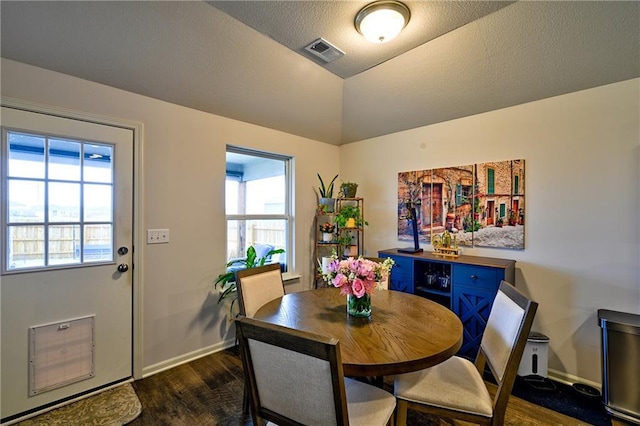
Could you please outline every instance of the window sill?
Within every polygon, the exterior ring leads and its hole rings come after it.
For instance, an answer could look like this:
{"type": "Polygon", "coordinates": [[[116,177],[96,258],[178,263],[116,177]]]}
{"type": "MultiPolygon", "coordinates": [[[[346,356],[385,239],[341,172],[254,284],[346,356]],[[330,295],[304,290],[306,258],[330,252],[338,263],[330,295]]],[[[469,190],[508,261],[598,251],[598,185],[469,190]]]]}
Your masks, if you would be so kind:
{"type": "Polygon", "coordinates": [[[299,282],[301,275],[292,273],[290,272],[286,272],[282,274],[282,278],[285,285],[299,282]]]}

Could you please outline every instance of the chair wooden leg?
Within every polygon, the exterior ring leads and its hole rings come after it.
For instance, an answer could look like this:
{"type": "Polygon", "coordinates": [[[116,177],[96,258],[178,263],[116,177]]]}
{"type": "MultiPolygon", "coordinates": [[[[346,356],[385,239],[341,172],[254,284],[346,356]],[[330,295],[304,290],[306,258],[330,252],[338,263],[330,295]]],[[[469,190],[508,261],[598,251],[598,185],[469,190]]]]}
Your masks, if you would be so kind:
{"type": "Polygon", "coordinates": [[[248,387],[246,383],[245,384],[243,394],[243,415],[248,415],[250,411],[250,397],[248,387]]]}
{"type": "Polygon", "coordinates": [[[397,402],[396,409],[396,413],[395,420],[396,426],[406,426],[408,405],[406,401],[398,399],[397,402]]]}

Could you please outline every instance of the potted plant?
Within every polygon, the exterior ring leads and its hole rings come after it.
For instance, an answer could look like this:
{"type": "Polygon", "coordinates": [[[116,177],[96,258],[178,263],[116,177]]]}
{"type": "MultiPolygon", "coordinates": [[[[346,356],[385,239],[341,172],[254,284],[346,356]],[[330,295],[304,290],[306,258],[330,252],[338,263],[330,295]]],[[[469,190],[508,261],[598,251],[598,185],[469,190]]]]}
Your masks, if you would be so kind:
{"type": "Polygon", "coordinates": [[[479,198],[475,198],[474,201],[474,219],[477,220],[478,220],[483,209],[483,207],[481,203],[479,198]]]}
{"type": "Polygon", "coordinates": [[[319,193],[320,199],[318,204],[327,206],[326,211],[330,213],[334,212],[335,208],[335,199],[333,196],[334,183],[338,176],[336,174],[327,187],[319,173],[317,175],[320,182],[319,193]]]}
{"type": "Polygon", "coordinates": [[[320,231],[322,234],[322,240],[325,242],[331,242],[333,239],[333,234],[335,231],[335,224],[333,224],[329,222],[325,222],[319,226],[320,231]]]}
{"type": "Polygon", "coordinates": [[[357,183],[346,181],[348,182],[342,182],[340,188],[340,195],[344,198],[355,198],[356,196],[358,185],[357,183]]]}
{"type": "Polygon", "coordinates": [[[270,250],[262,257],[258,258],[256,250],[253,246],[248,246],[246,253],[246,257],[238,259],[233,259],[225,264],[225,273],[219,275],[214,282],[214,289],[220,284],[221,292],[217,303],[219,304],[228,298],[232,298],[229,312],[233,312],[233,307],[237,299],[237,295],[235,277],[235,271],[239,269],[248,269],[265,265],[267,261],[272,255],[277,254],[284,253],[285,249],[274,249],[270,250]],[[233,266],[232,270],[228,269],[233,266]]]}
{"type": "Polygon", "coordinates": [[[346,204],[347,205],[342,205],[340,210],[335,217],[335,221],[337,225],[341,228],[358,228],[363,226],[361,225],[368,225],[368,222],[364,220],[361,214],[360,208],[354,205],[346,204]]]}
{"type": "Polygon", "coordinates": [[[345,256],[357,256],[358,252],[358,246],[353,243],[353,235],[351,235],[351,232],[347,232],[337,238],[337,242],[339,249],[343,254],[345,256]]]}

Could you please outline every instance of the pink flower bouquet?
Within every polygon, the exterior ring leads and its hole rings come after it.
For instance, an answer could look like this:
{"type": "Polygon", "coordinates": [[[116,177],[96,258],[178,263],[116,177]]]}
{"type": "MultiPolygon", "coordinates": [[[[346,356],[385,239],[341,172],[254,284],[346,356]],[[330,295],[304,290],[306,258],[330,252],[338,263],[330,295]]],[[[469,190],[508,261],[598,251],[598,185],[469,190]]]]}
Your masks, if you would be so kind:
{"type": "Polygon", "coordinates": [[[384,262],[378,262],[360,257],[357,258],[351,257],[341,260],[334,254],[327,270],[323,277],[326,282],[340,289],[342,295],[350,295],[360,298],[371,293],[380,286],[380,282],[387,279],[395,262],[390,258],[385,259],[384,262]]]}

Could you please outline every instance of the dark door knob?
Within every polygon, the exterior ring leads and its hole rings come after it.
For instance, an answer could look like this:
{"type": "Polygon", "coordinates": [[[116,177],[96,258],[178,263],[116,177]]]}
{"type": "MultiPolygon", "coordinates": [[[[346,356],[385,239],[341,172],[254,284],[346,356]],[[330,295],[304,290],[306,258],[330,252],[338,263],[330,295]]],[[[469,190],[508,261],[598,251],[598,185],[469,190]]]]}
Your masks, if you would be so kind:
{"type": "Polygon", "coordinates": [[[123,246],[119,248],[118,249],[117,251],[119,255],[126,255],[128,252],[128,248],[124,246],[123,246]]]}
{"type": "Polygon", "coordinates": [[[119,272],[127,272],[129,268],[130,267],[126,264],[119,264],[117,268],[119,272]]]}

